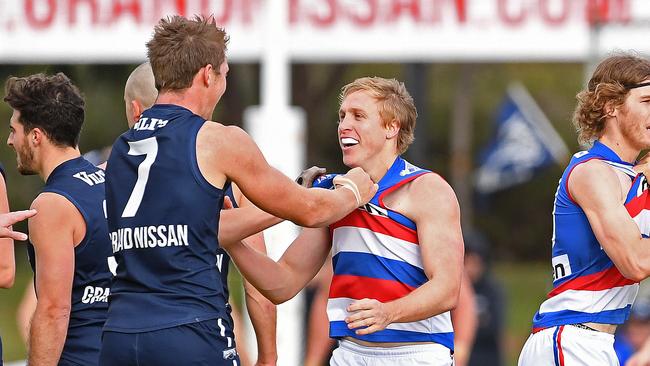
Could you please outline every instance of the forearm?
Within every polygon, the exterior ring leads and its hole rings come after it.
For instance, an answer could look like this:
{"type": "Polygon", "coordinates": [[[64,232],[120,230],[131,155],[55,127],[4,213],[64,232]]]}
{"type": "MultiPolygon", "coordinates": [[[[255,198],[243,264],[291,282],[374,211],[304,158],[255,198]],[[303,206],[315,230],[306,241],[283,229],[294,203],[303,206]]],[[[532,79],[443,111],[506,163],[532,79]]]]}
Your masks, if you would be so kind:
{"type": "Polygon", "coordinates": [[[456,307],[458,301],[460,285],[453,281],[437,279],[437,284],[430,280],[406,296],[390,302],[386,303],[389,309],[391,323],[401,323],[419,321],[451,310],[456,307]]]}
{"type": "Polygon", "coordinates": [[[253,286],[245,281],[246,303],[247,309],[255,332],[258,350],[258,364],[269,365],[276,365],[278,356],[277,354],[276,335],[277,313],[276,306],[267,299],[262,296],[253,286]]]}
{"type": "Polygon", "coordinates": [[[467,280],[467,276],[463,276],[463,280],[461,284],[460,293],[457,307],[451,311],[451,315],[454,332],[454,336],[455,350],[454,357],[458,366],[464,366],[468,362],[476,331],[478,320],[475,299],[475,295],[471,283],[467,280]]]}
{"type": "Polygon", "coordinates": [[[28,364],[31,366],[44,366],[57,365],[65,342],[69,320],[69,310],[62,309],[47,309],[43,306],[37,305],[30,330],[28,364]]]}
{"type": "Polygon", "coordinates": [[[276,262],[263,253],[250,246],[245,242],[239,242],[225,248],[241,273],[261,294],[272,302],[276,304],[283,302],[293,297],[301,288],[293,286],[292,273],[280,263],[276,262]]]}
{"type": "Polygon", "coordinates": [[[226,247],[230,245],[262,231],[283,221],[283,220],[272,215],[252,205],[246,207],[227,210],[222,210],[220,214],[219,233],[219,242],[221,246],[226,247]]]}
{"type": "Polygon", "coordinates": [[[339,188],[334,190],[315,189],[305,190],[303,197],[295,202],[294,216],[290,220],[296,224],[303,227],[315,228],[324,227],[341,219],[358,207],[356,198],[352,190],[339,188]]]}
{"type": "Polygon", "coordinates": [[[15,279],[15,263],[14,256],[13,239],[0,239],[0,288],[10,288],[13,286],[15,279]]]}

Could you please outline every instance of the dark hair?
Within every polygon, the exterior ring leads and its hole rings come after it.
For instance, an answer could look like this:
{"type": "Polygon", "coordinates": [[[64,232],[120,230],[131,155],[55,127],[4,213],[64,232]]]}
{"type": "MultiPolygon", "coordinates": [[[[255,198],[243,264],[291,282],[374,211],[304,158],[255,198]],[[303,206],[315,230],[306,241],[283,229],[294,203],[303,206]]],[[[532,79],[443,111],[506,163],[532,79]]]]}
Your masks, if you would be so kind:
{"type": "Polygon", "coordinates": [[[78,89],[65,74],[59,73],[50,76],[40,73],[24,77],[10,77],[5,84],[5,95],[4,100],[14,109],[20,112],[19,120],[27,131],[37,128],[41,129],[55,145],[77,147],[81,130],[85,115],[85,103],[83,97],[78,89]]]}
{"type": "Polygon", "coordinates": [[[197,16],[190,20],[177,15],[161,19],[154,29],[154,34],[152,38],[146,45],[148,50],[147,54],[154,74],[156,88],[160,92],[186,89],[191,86],[195,74],[206,65],[211,64],[214,70],[219,74],[219,67],[225,60],[226,47],[229,39],[224,30],[216,26],[214,19],[197,16]]]}
{"type": "Polygon", "coordinates": [[[610,106],[614,108],[623,105],[630,89],[650,77],[650,60],[628,53],[621,53],[606,58],[597,66],[588,84],[586,89],[577,94],[578,103],[574,112],[573,121],[578,133],[578,141],[583,144],[588,144],[599,137],[605,126],[605,119],[607,115],[606,107],[610,106]]]}

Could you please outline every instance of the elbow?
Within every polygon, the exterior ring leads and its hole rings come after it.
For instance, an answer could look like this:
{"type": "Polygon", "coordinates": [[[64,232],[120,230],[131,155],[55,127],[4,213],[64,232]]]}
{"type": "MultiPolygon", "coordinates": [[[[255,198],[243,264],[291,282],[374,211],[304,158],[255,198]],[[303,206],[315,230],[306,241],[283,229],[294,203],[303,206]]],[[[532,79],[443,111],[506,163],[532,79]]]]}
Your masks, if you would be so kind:
{"type": "Polygon", "coordinates": [[[69,303],[60,302],[52,301],[52,302],[39,298],[36,311],[38,312],[40,311],[47,318],[57,321],[66,321],[70,318],[71,304],[69,303]]]}
{"type": "Polygon", "coordinates": [[[619,268],[619,270],[624,277],[635,282],[640,282],[647,278],[649,273],[648,274],[648,269],[643,268],[640,266],[631,266],[624,268],[619,268]]]}
{"type": "Polygon", "coordinates": [[[14,284],[15,279],[15,275],[14,271],[4,271],[0,272],[0,288],[2,288],[6,289],[11,288],[14,284]]]}

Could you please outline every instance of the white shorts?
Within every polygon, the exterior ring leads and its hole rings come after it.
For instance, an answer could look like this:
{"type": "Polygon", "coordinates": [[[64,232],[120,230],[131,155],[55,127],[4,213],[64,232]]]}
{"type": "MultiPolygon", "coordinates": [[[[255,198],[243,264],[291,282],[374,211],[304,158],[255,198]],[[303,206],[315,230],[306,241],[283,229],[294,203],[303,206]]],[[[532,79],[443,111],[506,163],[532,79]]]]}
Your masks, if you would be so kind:
{"type": "Polygon", "coordinates": [[[330,360],[330,366],[366,365],[371,366],[408,366],[412,365],[433,366],[454,366],[453,358],[449,349],[439,344],[433,343],[393,347],[371,347],[363,346],[347,340],[340,340],[330,360]]]}
{"type": "Polygon", "coordinates": [[[530,335],[524,346],[519,358],[518,366],[618,366],[619,362],[613,347],[614,336],[607,333],[583,329],[569,325],[548,328],[530,335]]]}

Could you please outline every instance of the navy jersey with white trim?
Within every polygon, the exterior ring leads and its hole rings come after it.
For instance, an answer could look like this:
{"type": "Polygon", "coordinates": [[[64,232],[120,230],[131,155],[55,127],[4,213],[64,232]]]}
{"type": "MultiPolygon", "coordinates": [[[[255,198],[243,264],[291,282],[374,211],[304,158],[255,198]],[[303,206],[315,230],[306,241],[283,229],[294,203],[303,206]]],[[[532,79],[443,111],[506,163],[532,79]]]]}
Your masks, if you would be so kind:
{"type": "MultiPolygon", "coordinates": [[[[81,214],[86,224],[86,233],[83,239],[74,249],[74,272],[72,292],[70,320],[61,359],[85,365],[97,365],[100,348],[102,328],[105,322],[112,276],[109,263],[112,259],[112,253],[103,206],[105,194],[104,187],[105,174],[103,170],[93,165],[81,156],[61,164],[52,171],[42,191],[61,195],[73,204],[81,214]]],[[[33,247],[30,243],[28,247],[30,263],[35,274],[36,260],[33,247]]]]}
{"type": "Polygon", "coordinates": [[[145,111],[134,127],[120,136],[114,144],[107,166],[106,196],[109,233],[117,265],[117,269],[112,288],[105,330],[123,332],[143,332],[227,316],[225,291],[215,261],[215,256],[219,247],[217,237],[220,209],[223,203],[224,191],[211,185],[200,172],[196,156],[196,136],[206,120],[181,106],[157,104],[145,111]]]}

